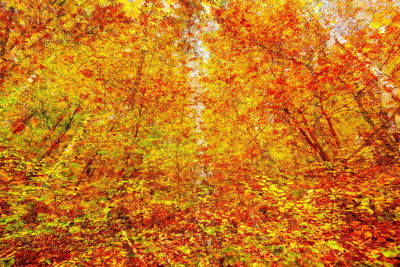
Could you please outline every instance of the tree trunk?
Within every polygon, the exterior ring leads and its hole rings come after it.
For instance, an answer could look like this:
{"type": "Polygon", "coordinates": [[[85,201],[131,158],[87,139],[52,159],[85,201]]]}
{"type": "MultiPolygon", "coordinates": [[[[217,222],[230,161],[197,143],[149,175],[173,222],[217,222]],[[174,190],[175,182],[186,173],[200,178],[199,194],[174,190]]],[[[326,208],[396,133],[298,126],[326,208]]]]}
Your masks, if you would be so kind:
{"type": "Polygon", "coordinates": [[[316,136],[315,135],[314,131],[313,131],[307,127],[307,123],[303,113],[302,116],[302,121],[304,125],[305,123],[305,128],[302,127],[300,122],[285,108],[284,110],[286,114],[288,114],[291,121],[293,122],[300,133],[305,139],[306,141],[310,146],[316,154],[318,154],[321,159],[326,162],[330,162],[331,160],[329,156],[324,150],[320,144],[316,136]]]}
{"type": "Polygon", "coordinates": [[[334,140],[334,144],[335,148],[333,149],[333,153],[335,157],[338,157],[339,155],[339,149],[341,148],[340,141],[337,134],[332,122],[331,117],[332,116],[329,116],[324,108],[322,99],[321,97],[319,98],[320,102],[320,106],[321,112],[328,125],[330,134],[334,140]]]}

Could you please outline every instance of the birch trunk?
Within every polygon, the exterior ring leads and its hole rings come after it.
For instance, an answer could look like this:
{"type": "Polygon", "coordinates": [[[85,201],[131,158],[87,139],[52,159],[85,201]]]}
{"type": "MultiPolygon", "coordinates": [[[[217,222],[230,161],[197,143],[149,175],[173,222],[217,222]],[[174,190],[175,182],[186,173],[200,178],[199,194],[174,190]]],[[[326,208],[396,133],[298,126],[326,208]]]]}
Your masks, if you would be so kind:
{"type": "Polygon", "coordinates": [[[400,118],[398,110],[400,102],[399,94],[400,90],[391,80],[389,76],[387,75],[370,61],[364,54],[357,52],[355,48],[341,35],[332,29],[332,35],[337,43],[348,53],[358,60],[357,61],[364,65],[370,74],[377,82],[379,89],[381,89],[381,99],[382,107],[388,112],[388,117],[393,119],[393,125],[398,129],[400,126],[400,118]]]}
{"type": "Polygon", "coordinates": [[[200,76],[202,73],[201,64],[207,59],[207,53],[202,45],[201,36],[200,17],[198,13],[201,12],[201,6],[195,1],[186,1],[182,0],[180,4],[185,7],[188,18],[187,24],[188,26],[184,35],[184,41],[187,45],[188,48],[187,53],[187,59],[186,66],[192,70],[188,73],[189,85],[193,92],[194,92],[190,98],[191,106],[193,112],[192,115],[195,122],[195,131],[197,136],[197,141],[199,164],[195,167],[196,174],[198,177],[195,182],[200,185],[209,175],[206,164],[202,161],[204,154],[203,149],[206,145],[202,130],[202,121],[203,111],[205,107],[201,99],[204,91],[200,83],[200,76]]]}

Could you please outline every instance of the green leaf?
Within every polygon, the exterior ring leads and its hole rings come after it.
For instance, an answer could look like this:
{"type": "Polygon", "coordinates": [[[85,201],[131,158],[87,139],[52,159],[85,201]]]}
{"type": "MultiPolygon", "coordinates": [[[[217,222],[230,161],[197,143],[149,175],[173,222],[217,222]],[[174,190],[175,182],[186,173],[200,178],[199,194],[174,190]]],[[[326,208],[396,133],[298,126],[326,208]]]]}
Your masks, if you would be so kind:
{"type": "Polygon", "coordinates": [[[330,240],[326,242],[326,245],[332,249],[342,251],[344,251],[343,247],[340,244],[333,240],[330,240]]]}
{"type": "Polygon", "coordinates": [[[72,226],[71,228],[70,226],[69,232],[72,233],[77,233],[81,231],[81,228],[78,226],[72,226]]]}
{"type": "Polygon", "coordinates": [[[8,259],[4,259],[2,262],[2,266],[6,267],[10,267],[14,265],[15,261],[14,256],[12,256],[12,257],[8,259]]]}
{"type": "Polygon", "coordinates": [[[381,251],[384,256],[389,258],[393,258],[397,257],[400,253],[400,251],[396,249],[382,249],[381,251]]]}
{"type": "Polygon", "coordinates": [[[217,230],[213,227],[206,227],[204,230],[204,232],[208,234],[209,235],[214,235],[216,234],[215,230],[217,230]]]}

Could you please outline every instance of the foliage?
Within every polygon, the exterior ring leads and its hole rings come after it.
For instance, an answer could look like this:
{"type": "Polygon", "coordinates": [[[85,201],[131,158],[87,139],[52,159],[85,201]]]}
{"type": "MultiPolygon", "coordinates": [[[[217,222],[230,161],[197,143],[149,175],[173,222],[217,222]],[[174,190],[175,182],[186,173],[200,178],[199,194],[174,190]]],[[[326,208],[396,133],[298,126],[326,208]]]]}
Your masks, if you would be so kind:
{"type": "Polygon", "coordinates": [[[192,266],[324,266],[336,265],[395,266],[400,263],[399,89],[399,14],[395,1],[310,1],[279,0],[273,1],[112,0],[14,1],[0,3],[0,259],[2,266],[192,266]]]}

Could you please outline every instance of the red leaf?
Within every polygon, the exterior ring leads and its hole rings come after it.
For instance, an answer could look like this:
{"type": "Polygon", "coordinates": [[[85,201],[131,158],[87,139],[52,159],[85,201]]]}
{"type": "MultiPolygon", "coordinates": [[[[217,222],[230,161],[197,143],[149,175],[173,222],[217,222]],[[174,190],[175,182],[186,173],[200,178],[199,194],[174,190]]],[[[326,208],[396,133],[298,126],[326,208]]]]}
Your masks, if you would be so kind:
{"type": "Polygon", "coordinates": [[[94,75],[93,71],[89,69],[83,69],[81,72],[83,76],[85,76],[87,78],[93,77],[94,75]]]}

